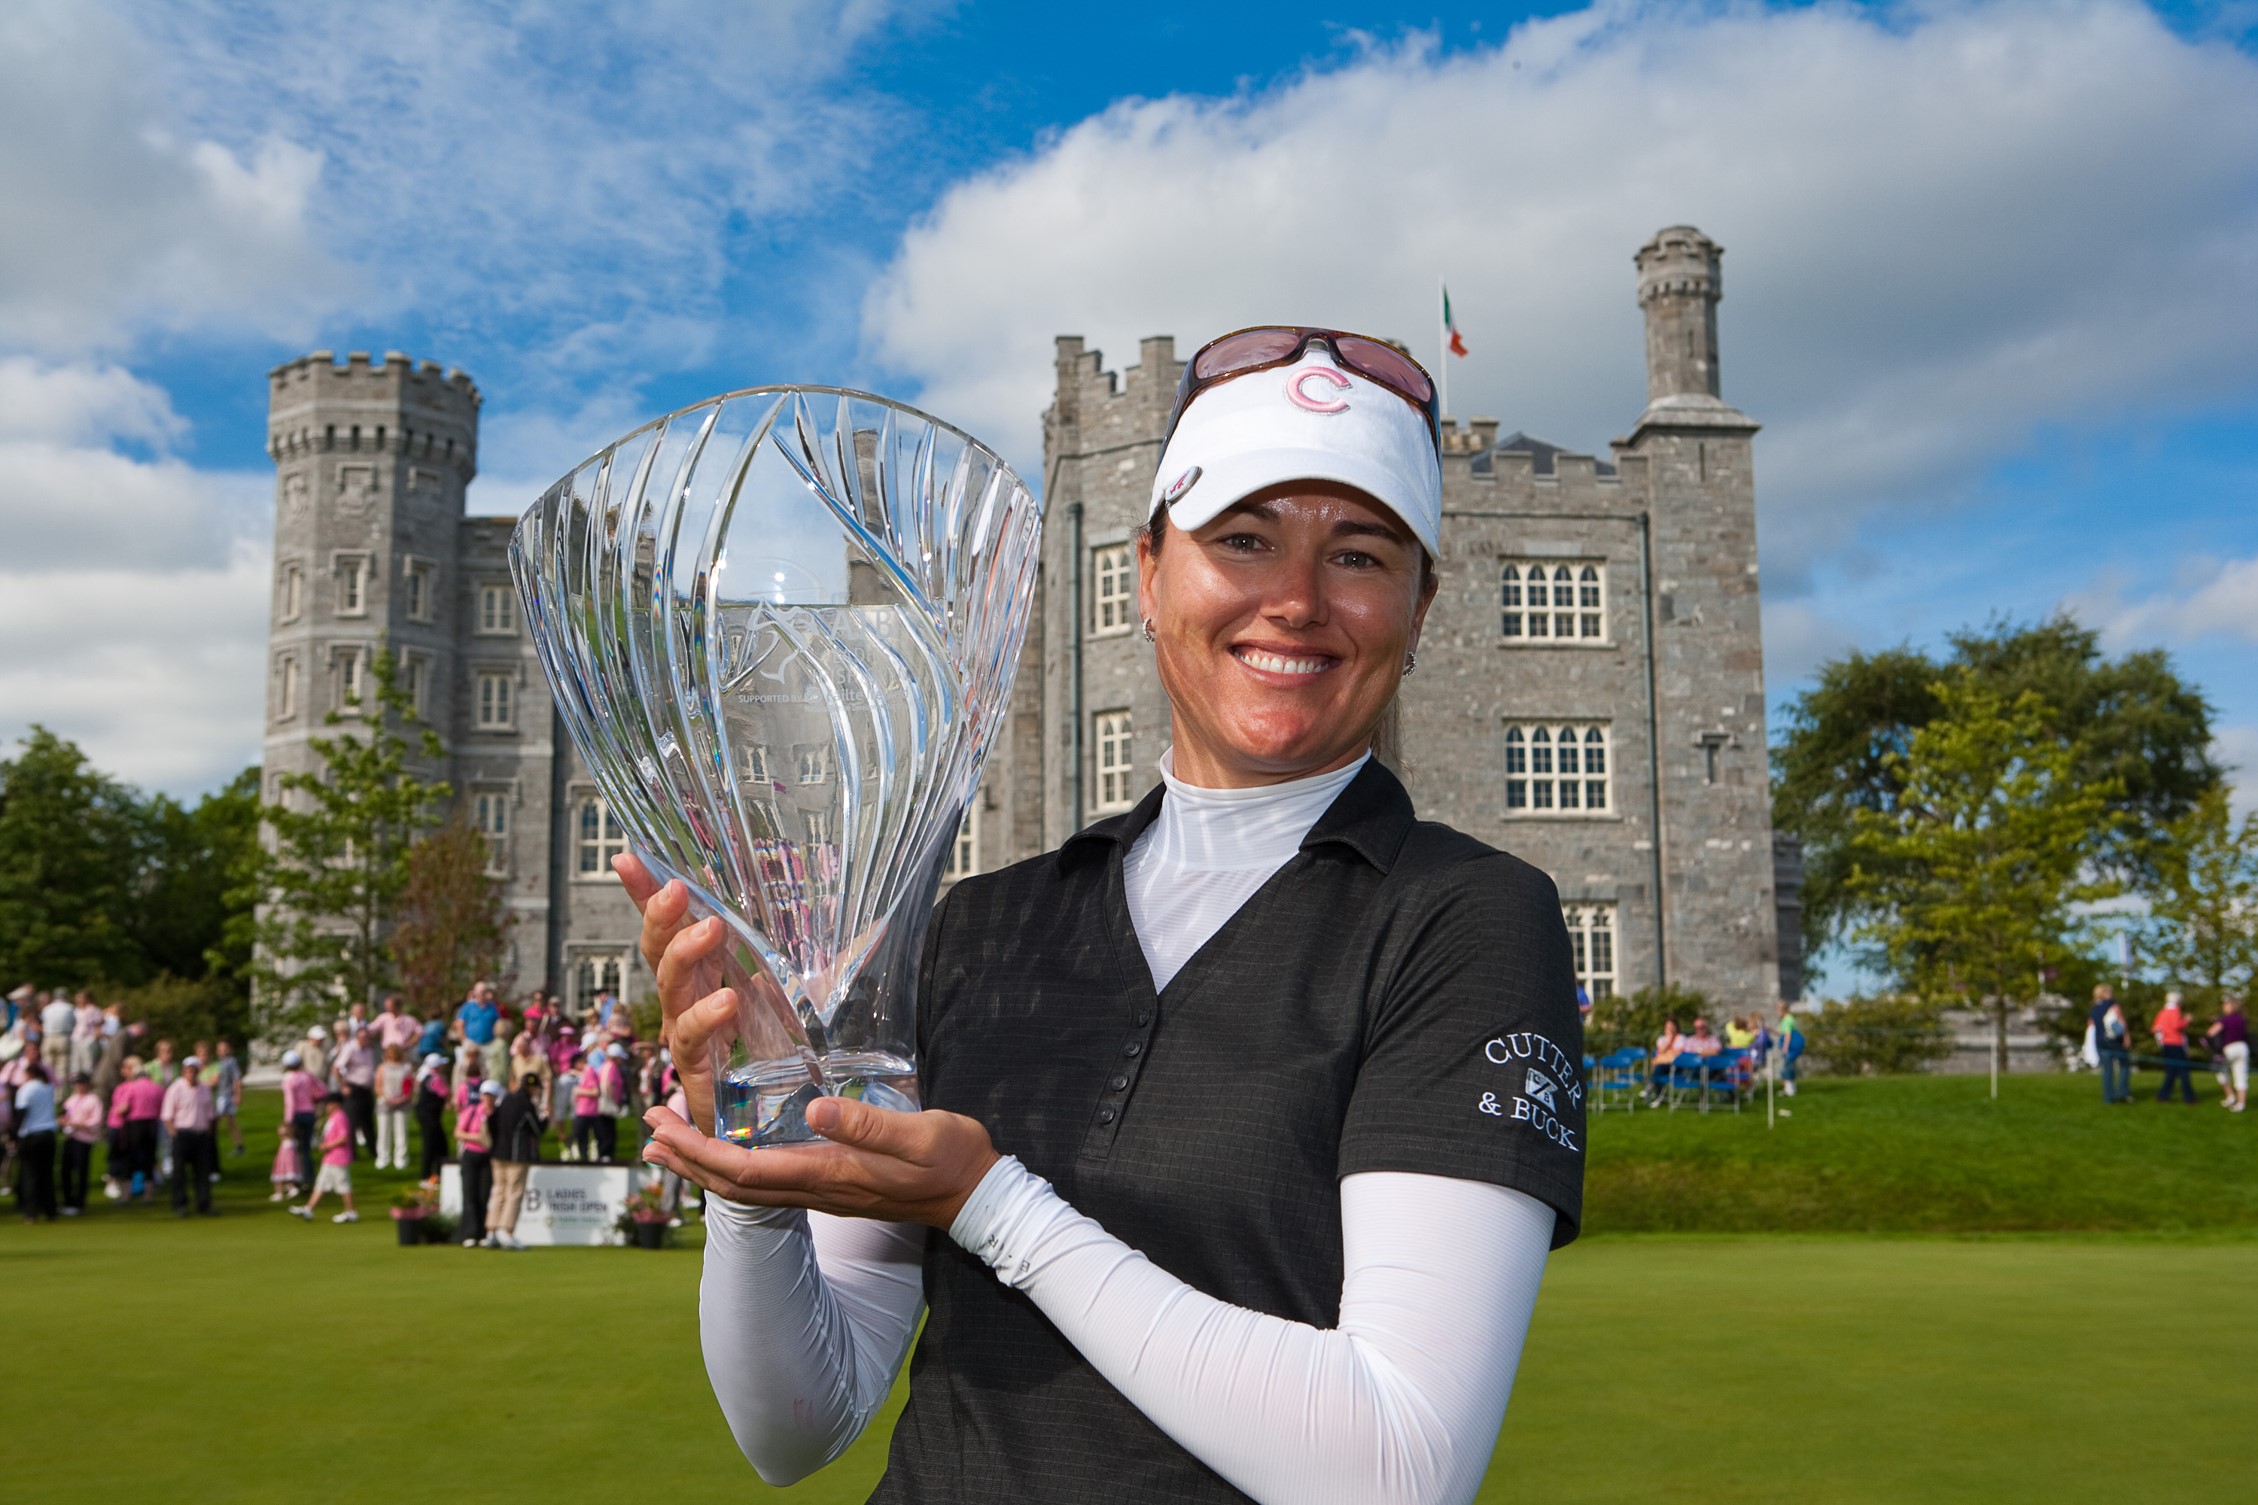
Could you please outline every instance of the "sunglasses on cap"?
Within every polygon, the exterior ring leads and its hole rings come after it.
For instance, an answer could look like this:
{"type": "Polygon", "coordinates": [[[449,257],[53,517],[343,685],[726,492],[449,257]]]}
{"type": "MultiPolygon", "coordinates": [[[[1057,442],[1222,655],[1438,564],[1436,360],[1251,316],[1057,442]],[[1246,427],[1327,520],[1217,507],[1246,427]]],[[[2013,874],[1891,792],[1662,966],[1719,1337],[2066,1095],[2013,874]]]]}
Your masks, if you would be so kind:
{"type": "Polygon", "coordinates": [[[1299,361],[1313,342],[1325,344],[1337,364],[1398,395],[1421,411],[1440,449],[1438,398],[1433,380],[1419,363],[1398,348],[1371,337],[1325,328],[1297,326],[1255,326],[1225,334],[1205,344],[1184,367],[1177,398],[1163,435],[1163,449],[1192,400],[1203,390],[1237,377],[1299,361]]]}

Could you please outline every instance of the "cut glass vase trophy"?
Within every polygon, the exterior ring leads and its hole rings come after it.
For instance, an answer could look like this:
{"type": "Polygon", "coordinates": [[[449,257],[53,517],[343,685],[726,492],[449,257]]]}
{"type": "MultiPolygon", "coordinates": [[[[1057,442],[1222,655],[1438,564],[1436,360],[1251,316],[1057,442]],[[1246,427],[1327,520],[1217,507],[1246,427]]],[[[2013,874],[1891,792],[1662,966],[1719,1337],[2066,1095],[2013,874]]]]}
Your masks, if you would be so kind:
{"type": "Polygon", "coordinates": [[[708,984],[736,989],[735,1025],[715,1054],[717,1135],[751,1146],[810,1139],[804,1109],[825,1093],[914,1110],[916,973],[934,898],[991,743],[1004,722],[1035,585],[1041,505],[995,453],[955,428],[881,397],[822,387],[743,390],[678,411],[623,438],[556,483],[520,521],[511,544],[512,569],[560,717],[605,802],[656,879],[686,882],[695,914],[719,915],[732,933],[708,984]]]}

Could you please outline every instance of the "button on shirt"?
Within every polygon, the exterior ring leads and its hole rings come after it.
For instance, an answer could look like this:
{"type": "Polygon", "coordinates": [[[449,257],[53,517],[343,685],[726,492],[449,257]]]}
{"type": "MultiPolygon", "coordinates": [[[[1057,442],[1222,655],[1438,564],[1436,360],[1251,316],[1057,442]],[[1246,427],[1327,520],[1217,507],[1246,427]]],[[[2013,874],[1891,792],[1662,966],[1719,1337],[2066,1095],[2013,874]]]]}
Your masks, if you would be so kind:
{"type": "MultiPolygon", "coordinates": [[[[1156,990],[1128,908],[1123,859],[1160,812],[1163,790],[1045,856],[957,884],[931,923],[919,985],[920,1077],[925,1105],[968,1114],[1070,1203],[1166,1271],[1222,1301],[1321,1327],[1336,1327],[1344,1272],[1338,1180],[1361,1171],[1401,1171],[1486,1181],[1520,1190],[1556,1208],[1556,1244],[1573,1238],[1581,1212],[1583,1116],[1574,974],[1555,888],[1539,870],[1442,826],[1418,822],[1402,785],[1378,762],[1361,769],[1278,870],[1156,990]]],[[[939,1237],[929,1243],[924,1279],[930,1309],[878,1501],[1223,1501],[1244,1497],[1164,1434],[1095,1372],[1026,1298],[1004,1286],[976,1256],[939,1237]]]]}

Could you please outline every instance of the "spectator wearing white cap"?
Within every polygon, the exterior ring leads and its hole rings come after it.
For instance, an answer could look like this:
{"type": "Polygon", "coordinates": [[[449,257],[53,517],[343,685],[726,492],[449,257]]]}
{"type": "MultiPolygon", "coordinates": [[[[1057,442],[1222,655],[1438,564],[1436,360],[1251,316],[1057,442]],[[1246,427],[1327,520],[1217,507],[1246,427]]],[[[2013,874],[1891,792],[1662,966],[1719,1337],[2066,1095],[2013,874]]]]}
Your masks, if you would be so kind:
{"type": "Polygon", "coordinates": [[[443,1120],[449,1096],[449,1072],[447,1056],[437,1051],[425,1053],[416,1077],[413,1098],[420,1148],[419,1178],[425,1186],[435,1188],[439,1185],[442,1165],[450,1152],[443,1120]]]}
{"type": "Polygon", "coordinates": [[[317,1074],[308,1069],[303,1051],[286,1050],[282,1057],[283,1073],[281,1087],[285,1125],[298,1146],[298,1169],[309,1178],[313,1174],[316,1115],[324,1090],[317,1074]]]}
{"type": "Polygon", "coordinates": [[[457,1114],[456,1129],[462,1202],[460,1230],[464,1247],[474,1247],[487,1242],[486,1218],[494,1186],[492,1163],[492,1114],[501,1095],[500,1084],[489,1079],[481,1082],[457,1114]]]}
{"type": "Polygon", "coordinates": [[[328,1035],[318,1026],[309,1028],[298,1049],[304,1067],[325,1089],[329,1086],[331,1054],[328,1035]]]}
{"type": "Polygon", "coordinates": [[[212,1215],[211,1185],[218,1172],[218,1160],[213,1130],[215,1117],[211,1088],[201,1081],[203,1061],[193,1053],[182,1062],[180,1074],[166,1090],[160,1116],[172,1139],[171,1201],[175,1217],[189,1217],[189,1189],[193,1187],[196,1213],[212,1215]]]}

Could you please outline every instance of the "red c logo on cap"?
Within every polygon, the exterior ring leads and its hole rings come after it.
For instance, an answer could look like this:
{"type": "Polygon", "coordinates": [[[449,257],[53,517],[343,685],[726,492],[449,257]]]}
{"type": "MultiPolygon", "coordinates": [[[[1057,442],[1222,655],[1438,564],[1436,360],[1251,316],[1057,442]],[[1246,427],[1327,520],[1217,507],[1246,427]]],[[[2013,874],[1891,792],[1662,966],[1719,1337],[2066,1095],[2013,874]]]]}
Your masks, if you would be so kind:
{"type": "Polygon", "coordinates": [[[1344,399],[1313,397],[1303,389],[1309,379],[1321,379],[1331,384],[1336,390],[1345,391],[1352,385],[1349,378],[1341,372],[1329,366],[1314,365],[1302,368],[1290,374],[1285,384],[1285,393],[1289,401],[1307,411],[1330,414],[1346,411],[1349,405],[1344,399]]]}

